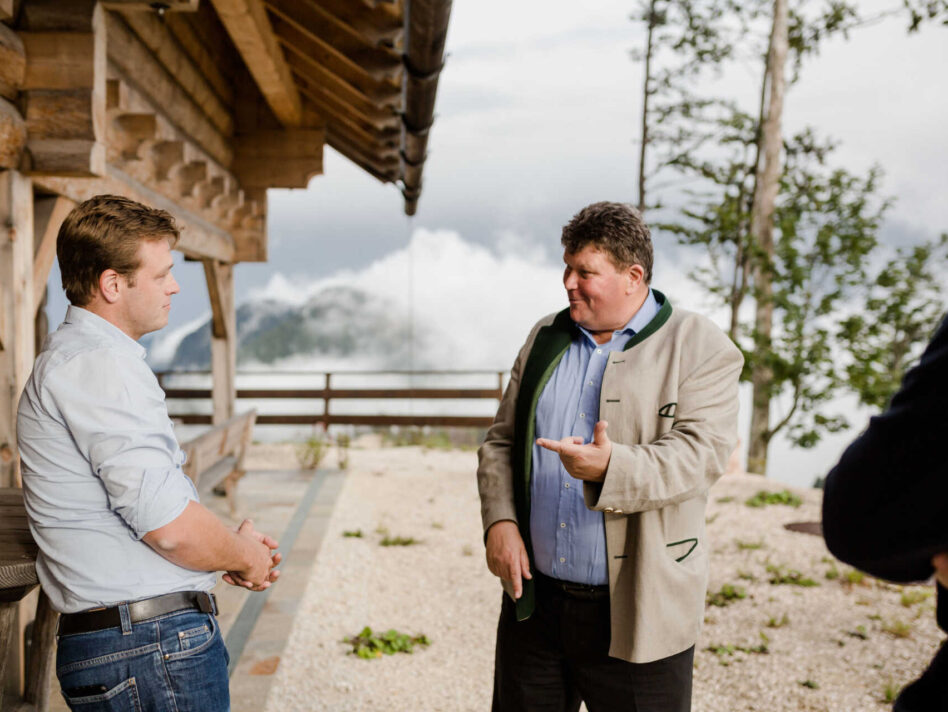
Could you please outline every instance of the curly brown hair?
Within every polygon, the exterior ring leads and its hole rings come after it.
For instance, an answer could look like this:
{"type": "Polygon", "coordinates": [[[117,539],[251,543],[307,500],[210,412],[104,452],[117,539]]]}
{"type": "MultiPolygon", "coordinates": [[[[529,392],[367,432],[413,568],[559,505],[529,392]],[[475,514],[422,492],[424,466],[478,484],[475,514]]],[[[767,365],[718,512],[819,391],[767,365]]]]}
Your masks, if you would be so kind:
{"type": "Polygon", "coordinates": [[[62,285],[70,302],[81,307],[89,303],[96,291],[102,272],[112,268],[133,286],[135,273],[140,268],[139,247],[142,241],[167,239],[173,248],[177,244],[179,233],[174,217],[166,211],[149,207],[125,197],[113,195],[97,195],[79,204],[67,215],[60,228],[57,239],[57,256],[62,277],[62,285]]]}
{"type": "Polygon", "coordinates": [[[587,206],[574,215],[563,228],[561,242],[567,253],[576,253],[588,245],[592,245],[608,254],[615,265],[620,268],[638,264],[644,269],[646,284],[651,283],[653,264],[653,248],[649,229],[638,210],[628,204],[623,203],[602,201],[587,206]]]}

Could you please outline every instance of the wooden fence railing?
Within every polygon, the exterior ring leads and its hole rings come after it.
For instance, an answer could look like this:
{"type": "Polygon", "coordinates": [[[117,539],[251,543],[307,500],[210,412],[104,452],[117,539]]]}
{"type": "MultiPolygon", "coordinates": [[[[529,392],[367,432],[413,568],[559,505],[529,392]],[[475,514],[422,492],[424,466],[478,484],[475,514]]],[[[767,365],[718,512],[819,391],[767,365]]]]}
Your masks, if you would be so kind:
{"type": "MultiPolygon", "coordinates": [[[[331,403],[372,399],[398,401],[492,399],[498,403],[502,396],[506,371],[349,371],[324,373],[322,388],[266,387],[240,387],[240,379],[252,376],[259,378],[268,376],[291,377],[296,376],[310,380],[321,374],[311,372],[238,372],[237,400],[256,401],[274,399],[315,400],[322,401],[322,412],[287,413],[273,412],[258,406],[257,425],[322,425],[418,426],[489,427],[494,415],[436,414],[401,414],[331,413],[331,403]],[[333,378],[345,376],[350,380],[354,377],[366,380],[380,376],[406,377],[410,379],[430,377],[447,378],[464,376],[495,380],[494,387],[375,387],[341,388],[333,386],[333,378]]],[[[209,386],[177,385],[173,382],[184,377],[210,379],[209,372],[173,371],[155,373],[168,399],[174,401],[210,401],[211,393],[209,386]]],[[[170,417],[185,425],[211,424],[211,415],[203,413],[186,412],[173,402],[169,407],[170,417]]]]}

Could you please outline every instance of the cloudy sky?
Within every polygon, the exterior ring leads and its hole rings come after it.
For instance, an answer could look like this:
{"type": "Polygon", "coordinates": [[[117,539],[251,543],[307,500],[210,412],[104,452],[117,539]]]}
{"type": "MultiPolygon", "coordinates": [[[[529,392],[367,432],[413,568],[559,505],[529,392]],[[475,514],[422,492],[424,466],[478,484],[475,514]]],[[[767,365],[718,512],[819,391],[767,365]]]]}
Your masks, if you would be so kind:
{"type": "MultiPolygon", "coordinates": [[[[401,195],[393,185],[382,185],[327,147],[324,171],[306,190],[269,192],[270,262],[237,266],[238,298],[268,296],[293,298],[333,283],[376,284],[380,291],[409,306],[415,319],[432,321],[457,334],[473,327],[491,334],[490,348],[476,354],[486,368],[506,367],[516,353],[527,327],[541,314],[561,308],[559,228],[577,209],[596,200],[635,200],[637,137],[640,115],[641,67],[629,59],[629,51],[643,43],[642,28],[629,20],[634,1],[600,0],[592,3],[552,0],[541,4],[480,0],[455,2],[418,214],[413,220],[403,216],[401,195]],[[484,311],[504,314],[505,324],[487,332],[484,311]]],[[[788,92],[784,125],[789,132],[811,125],[841,143],[834,162],[860,173],[876,163],[885,169],[884,193],[897,199],[883,234],[890,243],[927,239],[948,228],[945,209],[948,186],[948,139],[945,134],[948,100],[943,73],[948,65],[948,29],[935,24],[910,37],[900,16],[825,43],[820,55],[806,60],[800,82],[788,92]]],[[[696,256],[676,247],[671,236],[656,234],[656,286],[689,308],[704,309],[699,293],[684,277],[696,256]]],[[[208,312],[203,275],[198,265],[181,263],[175,270],[183,291],[173,304],[171,330],[191,322],[208,312]]],[[[751,59],[730,69],[711,89],[753,105],[760,77],[751,59]]],[[[867,15],[901,5],[901,0],[863,0],[858,4],[867,15]]],[[[847,434],[806,468],[817,472],[842,446],[847,434]]],[[[65,308],[61,297],[50,303],[50,322],[57,325],[65,308]]]]}

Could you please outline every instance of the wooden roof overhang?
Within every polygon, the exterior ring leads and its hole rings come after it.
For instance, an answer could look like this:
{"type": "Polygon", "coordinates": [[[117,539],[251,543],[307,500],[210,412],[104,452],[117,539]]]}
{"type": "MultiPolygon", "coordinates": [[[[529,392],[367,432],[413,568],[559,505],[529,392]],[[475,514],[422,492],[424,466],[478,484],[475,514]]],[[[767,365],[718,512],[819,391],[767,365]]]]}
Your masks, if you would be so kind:
{"type": "Polygon", "coordinates": [[[404,194],[406,214],[414,214],[419,198],[451,0],[109,0],[0,0],[0,168],[15,168],[30,176],[37,189],[73,202],[104,192],[123,194],[170,211],[186,226],[179,247],[189,257],[229,263],[266,260],[266,188],[299,188],[322,171],[322,147],[325,142],[379,180],[398,184],[404,194]]]}

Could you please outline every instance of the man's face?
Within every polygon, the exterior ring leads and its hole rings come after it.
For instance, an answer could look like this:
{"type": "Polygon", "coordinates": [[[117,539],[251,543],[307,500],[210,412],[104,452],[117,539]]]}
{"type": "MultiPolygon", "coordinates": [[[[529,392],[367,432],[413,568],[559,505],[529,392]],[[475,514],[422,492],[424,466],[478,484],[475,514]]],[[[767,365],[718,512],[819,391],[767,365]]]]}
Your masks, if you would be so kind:
{"type": "Polygon", "coordinates": [[[618,269],[607,253],[592,245],[588,245],[577,252],[564,252],[563,258],[566,265],[563,280],[569,301],[570,317],[577,323],[590,331],[616,330],[625,325],[630,317],[630,298],[637,284],[635,268],[618,269]]]}
{"type": "Polygon", "coordinates": [[[136,340],[145,334],[158,330],[167,325],[170,310],[171,296],[178,293],[180,289],[171,272],[173,265],[173,258],[168,240],[143,240],[140,245],[138,254],[141,264],[131,280],[126,281],[122,295],[122,314],[126,332],[136,340]]]}

